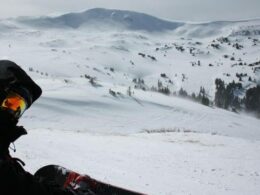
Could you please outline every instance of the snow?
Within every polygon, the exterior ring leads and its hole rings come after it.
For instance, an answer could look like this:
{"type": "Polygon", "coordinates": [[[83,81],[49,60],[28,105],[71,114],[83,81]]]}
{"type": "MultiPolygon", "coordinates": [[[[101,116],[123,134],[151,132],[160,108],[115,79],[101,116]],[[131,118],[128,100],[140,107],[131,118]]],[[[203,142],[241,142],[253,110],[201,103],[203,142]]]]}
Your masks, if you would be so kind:
{"type": "Polygon", "coordinates": [[[69,27],[70,28],[92,27],[94,26],[95,28],[103,26],[111,25],[115,28],[121,29],[123,27],[132,30],[140,30],[158,32],[166,30],[172,30],[182,25],[182,23],[178,22],[171,22],[159,19],[155,17],[146,14],[130,11],[114,10],[98,8],[88,10],[84,12],[78,13],[69,13],[61,16],[55,17],[42,17],[34,19],[35,18],[21,18],[20,22],[34,26],[41,27],[65,28],[69,27]]]}
{"type": "Polygon", "coordinates": [[[13,60],[22,66],[26,71],[43,88],[43,95],[23,116],[19,124],[28,128],[28,135],[21,138],[15,143],[17,150],[13,155],[26,161],[26,169],[33,173],[42,166],[49,164],[57,164],[112,184],[150,194],[260,194],[260,138],[259,119],[246,113],[236,113],[214,107],[207,107],[189,100],[134,88],[133,79],[143,78],[147,87],[157,86],[158,79],[173,92],[177,92],[182,86],[189,94],[198,92],[202,85],[212,100],[215,92],[215,78],[221,78],[226,82],[239,81],[235,73],[248,73],[242,84],[246,89],[260,82],[259,72],[246,65],[233,65],[241,62],[252,63],[260,61],[260,42],[256,41],[254,46],[253,39],[259,39],[259,20],[231,22],[212,22],[204,24],[184,24],[179,26],[174,22],[163,21],[154,17],[127,11],[94,9],[83,13],[72,13],[58,17],[9,20],[0,21],[0,58],[13,60]],[[100,17],[99,21],[91,21],[96,25],[105,17],[117,22],[106,26],[106,32],[82,23],[87,21],[86,16],[100,17]],[[81,26],[76,28],[64,27],[64,17],[72,24],[81,26]],[[166,23],[175,25],[172,31],[163,32],[166,23]],[[231,45],[217,41],[221,37],[229,37],[231,45]],[[142,25],[138,21],[147,23],[146,31],[136,30],[142,25]],[[129,28],[120,26],[130,21],[137,26],[129,28]],[[235,43],[243,44],[243,49],[238,50],[231,46],[235,43]],[[92,85],[86,77],[95,77],[96,85],[92,85]],[[215,49],[209,46],[213,43],[220,43],[220,49],[215,49]],[[195,48],[195,57],[189,53],[191,47],[195,48]],[[78,24],[73,18],[83,16],[78,24]],[[185,52],[179,52],[176,47],[184,47],[185,52]],[[127,90],[131,86],[132,96],[127,95],[127,90]],[[109,90],[115,91],[116,97],[110,95],[109,90]],[[250,37],[242,35],[249,30],[250,37]],[[255,82],[248,82],[249,75],[255,82]],[[52,26],[46,25],[46,21],[52,22],[52,26]],[[163,72],[168,78],[160,77],[163,72]],[[155,57],[156,61],[152,60],[148,55],[155,57]],[[235,62],[229,59],[235,56],[235,62]],[[202,65],[198,67],[198,59],[202,65]],[[156,29],[149,29],[152,25],[156,29]],[[139,53],[145,54],[144,58],[139,53]],[[190,65],[195,62],[195,66],[190,65]]]}
{"type": "Polygon", "coordinates": [[[260,175],[259,163],[260,142],[245,139],[214,135],[206,134],[177,132],[161,134],[160,133],[150,134],[145,133],[133,134],[125,136],[119,135],[111,135],[103,136],[90,134],[82,132],[72,132],[55,130],[37,129],[29,132],[29,135],[17,141],[16,147],[19,149],[16,155],[27,160],[27,168],[34,173],[38,168],[47,164],[59,164],[82,173],[87,173],[91,176],[106,182],[149,194],[259,194],[259,189],[260,175]]]}

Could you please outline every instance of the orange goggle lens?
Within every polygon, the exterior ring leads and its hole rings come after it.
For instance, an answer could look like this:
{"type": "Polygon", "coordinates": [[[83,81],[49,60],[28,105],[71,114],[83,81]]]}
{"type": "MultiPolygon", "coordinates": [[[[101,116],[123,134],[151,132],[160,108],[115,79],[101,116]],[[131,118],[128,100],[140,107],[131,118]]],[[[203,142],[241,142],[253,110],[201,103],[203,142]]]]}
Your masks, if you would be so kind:
{"type": "Polygon", "coordinates": [[[7,95],[7,96],[4,100],[2,104],[2,108],[9,110],[14,116],[19,118],[24,112],[26,110],[27,106],[25,99],[23,98],[19,95],[13,92],[7,95]]]}

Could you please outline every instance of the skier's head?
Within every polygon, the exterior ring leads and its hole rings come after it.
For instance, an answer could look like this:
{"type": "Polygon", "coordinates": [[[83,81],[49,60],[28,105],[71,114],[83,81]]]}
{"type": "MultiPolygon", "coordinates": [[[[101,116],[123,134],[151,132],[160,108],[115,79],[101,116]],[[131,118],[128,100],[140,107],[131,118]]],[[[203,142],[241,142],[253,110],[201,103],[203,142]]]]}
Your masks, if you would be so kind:
{"type": "Polygon", "coordinates": [[[0,112],[1,112],[0,116],[0,120],[3,120],[2,115],[6,115],[14,121],[18,121],[21,116],[25,110],[29,108],[35,100],[39,98],[42,92],[40,87],[27,75],[25,71],[21,69],[18,65],[13,62],[6,60],[0,60],[0,112]]]}
{"type": "Polygon", "coordinates": [[[39,98],[42,92],[40,87],[27,75],[25,71],[21,69],[22,68],[15,63],[7,60],[0,60],[0,153],[8,148],[9,144],[17,139],[22,135],[26,134],[26,130],[22,127],[17,126],[18,120],[22,115],[24,111],[30,107],[35,100],[39,98]]]}

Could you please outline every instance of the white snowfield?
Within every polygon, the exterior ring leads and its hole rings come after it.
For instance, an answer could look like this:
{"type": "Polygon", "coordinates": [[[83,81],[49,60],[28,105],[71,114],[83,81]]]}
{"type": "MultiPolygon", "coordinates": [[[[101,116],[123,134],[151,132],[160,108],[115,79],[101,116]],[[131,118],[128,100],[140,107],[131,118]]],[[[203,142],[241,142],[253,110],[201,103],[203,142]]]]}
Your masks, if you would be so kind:
{"type": "Polygon", "coordinates": [[[199,133],[181,133],[149,134],[143,133],[127,135],[109,135],[103,136],[80,132],[75,132],[41,129],[36,129],[29,132],[29,135],[19,140],[16,145],[18,149],[16,156],[26,160],[27,166],[25,167],[34,173],[38,168],[47,164],[58,164],[83,173],[87,173],[91,176],[109,183],[150,194],[253,194],[257,195],[259,192],[260,173],[259,166],[259,151],[260,153],[259,141],[252,141],[246,139],[199,133]]]}
{"type": "MultiPolygon", "coordinates": [[[[171,95],[167,96],[147,90],[134,89],[133,79],[143,78],[147,87],[157,86],[158,80],[175,92],[182,87],[190,93],[197,93],[202,85],[213,100],[215,89],[214,84],[215,78],[223,78],[226,82],[237,81],[236,73],[247,73],[241,82],[246,89],[256,85],[260,79],[258,66],[236,65],[241,62],[249,64],[260,61],[259,20],[236,22],[214,22],[206,24],[188,24],[161,22],[154,18],[129,12],[121,12],[98,9],[87,13],[88,17],[99,16],[99,22],[110,13],[109,25],[121,24],[120,29],[104,31],[88,27],[89,23],[84,24],[78,20],[77,27],[70,25],[73,14],[48,20],[12,20],[0,21],[0,58],[13,60],[22,66],[43,89],[43,95],[23,116],[19,124],[28,128],[28,134],[16,141],[17,152],[13,154],[26,162],[26,169],[33,173],[42,166],[49,164],[57,164],[112,184],[153,195],[197,194],[260,195],[260,119],[245,113],[236,113],[213,107],[207,107],[197,103],[171,95]],[[220,49],[214,49],[210,45],[222,36],[230,38],[231,44],[221,43],[220,49]],[[141,17],[148,22],[145,31],[135,31],[143,26],[135,20],[141,17]],[[243,49],[236,49],[232,46],[235,42],[243,45],[243,49]],[[176,46],[185,48],[184,52],[177,51],[176,46]],[[190,54],[190,47],[194,47],[195,56],[190,54]],[[174,29],[170,32],[164,32],[159,29],[174,29]],[[131,97],[126,93],[130,85],[131,97]],[[114,90],[115,96],[111,95],[108,90],[114,90]],[[131,27],[124,26],[131,20],[131,27]],[[94,84],[88,82],[95,77],[94,84]],[[155,29],[150,27],[156,21],[155,29]],[[69,27],[65,25],[68,19],[69,27]],[[232,56],[236,60],[229,60],[232,56]]],[[[86,19],[84,14],[79,17],[86,19]]]]}

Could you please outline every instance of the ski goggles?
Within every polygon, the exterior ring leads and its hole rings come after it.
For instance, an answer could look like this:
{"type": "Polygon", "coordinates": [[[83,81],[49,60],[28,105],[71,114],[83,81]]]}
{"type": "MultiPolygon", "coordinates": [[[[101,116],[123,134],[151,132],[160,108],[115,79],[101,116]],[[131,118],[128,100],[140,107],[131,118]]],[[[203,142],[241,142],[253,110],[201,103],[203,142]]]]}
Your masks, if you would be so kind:
{"type": "Polygon", "coordinates": [[[20,118],[24,112],[27,108],[27,104],[24,98],[20,96],[20,95],[16,93],[11,91],[11,93],[10,91],[2,102],[1,107],[3,110],[7,110],[9,112],[16,118],[20,118]]]}

